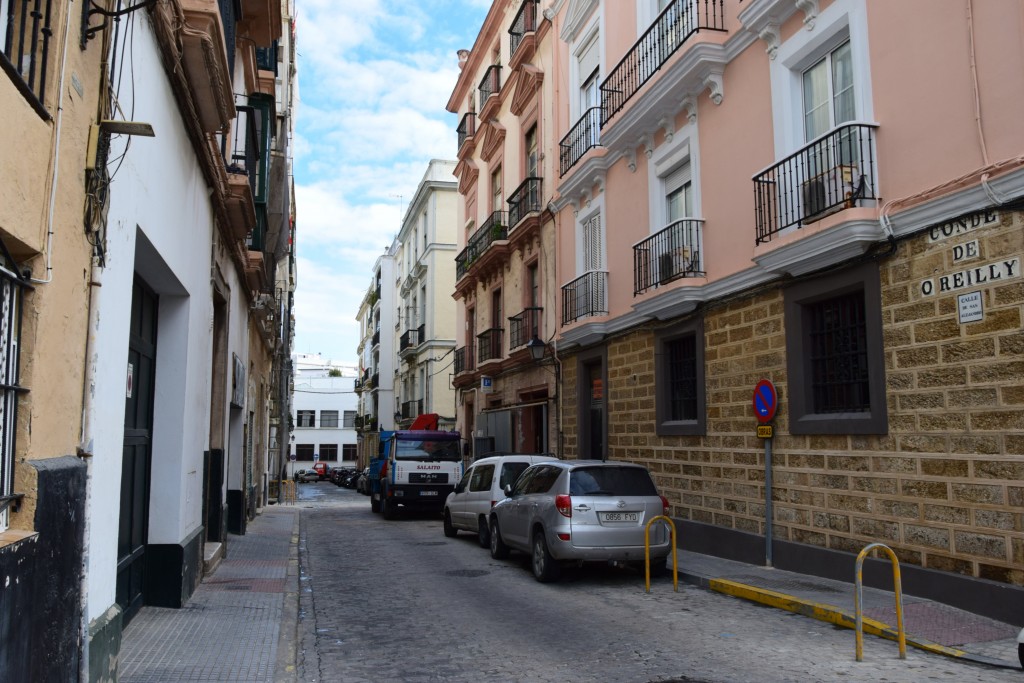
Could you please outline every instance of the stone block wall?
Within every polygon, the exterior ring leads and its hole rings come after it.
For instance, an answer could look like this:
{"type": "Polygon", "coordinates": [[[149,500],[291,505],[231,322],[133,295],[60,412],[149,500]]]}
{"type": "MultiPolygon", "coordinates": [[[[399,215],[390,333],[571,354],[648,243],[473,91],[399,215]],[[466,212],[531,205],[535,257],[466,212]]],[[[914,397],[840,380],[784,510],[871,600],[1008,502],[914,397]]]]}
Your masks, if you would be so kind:
{"type": "MultiPolygon", "coordinates": [[[[1024,283],[1019,269],[1024,257],[1024,215],[987,213],[974,223],[945,225],[900,242],[895,253],[879,257],[889,433],[885,435],[791,435],[788,430],[786,348],[783,288],[775,287],[704,308],[707,431],[705,436],[657,437],[655,415],[654,329],[637,329],[608,341],[607,398],[609,457],[648,464],[678,518],[764,535],[764,443],[756,437],[751,399],[754,385],[764,377],[775,382],[780,402],[773,445],[775,538],[856,553],[870,541],[890,544],[904,563],[1024,586],[1024,283]],[[980,292],[984,318],[961,324],[959,295],[980,292]]],[[[568,457],[574,457],[576,379],[573,362],[566,358],[562,395],[568,457]]]]}

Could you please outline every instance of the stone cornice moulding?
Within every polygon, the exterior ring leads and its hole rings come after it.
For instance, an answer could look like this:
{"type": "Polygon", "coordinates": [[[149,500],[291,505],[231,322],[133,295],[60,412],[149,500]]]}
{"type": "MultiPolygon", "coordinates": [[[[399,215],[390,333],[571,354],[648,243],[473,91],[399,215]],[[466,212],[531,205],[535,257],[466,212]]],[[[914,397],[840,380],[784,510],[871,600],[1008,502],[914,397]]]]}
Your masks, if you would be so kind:
{"type": "Polygon", "coordinates": [[[487,122],[483,141],[481,145],[481,159],[489,163],[492,161],[497,152],[501,150],[506,136],[506,128],[495,120],[487,122]]]}
{"type": "Polygon", "coordinates": [[[515,86],[510,105],[510,111],[516,116],[521,116],[540,89],[544,79],[544,72],[531,64],[523,63],[518,70],[520,74],[515,86]]]}
{"type": "Polygon", "coordinates": [[[780,26],[797,11],[802,11],[804,15],[803,23],[808,30],[813,30],[816,18],[820,12],[818,0],[754,0],[750,5],[739,13],[738,18],[741,24],[751,33],[766,42],[766,51],[770,59],[774,60],[781,42],[780,26]]]}
{"type": "Polygon", "coordinates": [[[877,220],[854,220],[840,223],[830,228],[782,246],[753,259],[760,267],[770,274],[798,276],[824,269],[863,255],[875,244],[885,241],[887,235],[877,220]]]}
{"type": "Polygon", "coordinates": [[[569,43],[576,39],[579,33],[584,27],[593,13],[599,6],[601,0],[569,0],[569,6],[566,12],[565,20],[560,33],[560,37],[564,42],[569,43]]]}

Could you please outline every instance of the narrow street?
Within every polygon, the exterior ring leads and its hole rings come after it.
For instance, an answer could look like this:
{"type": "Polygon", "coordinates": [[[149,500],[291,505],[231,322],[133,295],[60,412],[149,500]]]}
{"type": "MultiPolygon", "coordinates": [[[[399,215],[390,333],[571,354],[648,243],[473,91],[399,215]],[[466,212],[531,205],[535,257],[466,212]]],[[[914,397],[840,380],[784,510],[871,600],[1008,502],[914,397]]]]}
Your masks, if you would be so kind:
{"type": "Polygon", "coordinates": [[[405,516],[390,523],[371,512],[367,496],[323,482],[298,485],[301,519],[298,681],[716,681],[1019,681],[1020,673],[988,669],[913,650],[900,662],[895,643],[868,637],[864,663],[854,662],[854,632],[785,612],[763,608],[682,583],[674,594],[670,578],[656,581],[647,595],[641,575],[625,570],[595,566],[567,572],[560,583],[542,585],[534,580],[523,555],[497,562],[466,533],[454,539],[444,538],[440,519],[405,516]]]}

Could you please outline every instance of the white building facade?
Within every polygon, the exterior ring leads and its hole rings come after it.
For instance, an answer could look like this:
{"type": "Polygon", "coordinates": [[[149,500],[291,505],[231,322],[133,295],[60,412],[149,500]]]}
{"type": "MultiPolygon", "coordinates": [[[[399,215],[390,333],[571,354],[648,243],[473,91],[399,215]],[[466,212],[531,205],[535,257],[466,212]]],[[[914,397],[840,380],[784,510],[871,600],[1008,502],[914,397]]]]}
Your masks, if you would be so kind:
{"type": "Polygon", "coordinates": [[[355,424],[358,406],[358,398],[354,388],[358,373],[357,366],[334,363],[319,356],[300,354],[293,358],[295,373],[293,385],[293,428],[290,448],[291,458],[288,475],[292,475],[295,470],[306,467],[316,460],[327,462],[331,466],[355,467],[357,442],[355,424]]]}

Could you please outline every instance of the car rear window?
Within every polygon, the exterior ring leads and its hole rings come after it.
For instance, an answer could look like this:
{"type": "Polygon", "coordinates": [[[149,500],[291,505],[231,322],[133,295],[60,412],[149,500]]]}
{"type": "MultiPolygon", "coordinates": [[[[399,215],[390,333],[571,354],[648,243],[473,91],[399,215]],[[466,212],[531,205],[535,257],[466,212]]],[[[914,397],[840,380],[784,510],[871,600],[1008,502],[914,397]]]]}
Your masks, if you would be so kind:
{"type": "Polygon", "coordinates": [[[586,467],[572,470],[570,476],[570,495],[652,496],[658,495],[656,488],[648,472],[644,468],[634,467],[601,466],[599,467],[586,467]]]}
{"type": "Polygon", "coordinates": [[[529,463],[523,462],[509,462],[502,465],[499,483],[500,489],[504,490],[505,486],[514,484],[522,473],[529,465],[529,463]]]}

